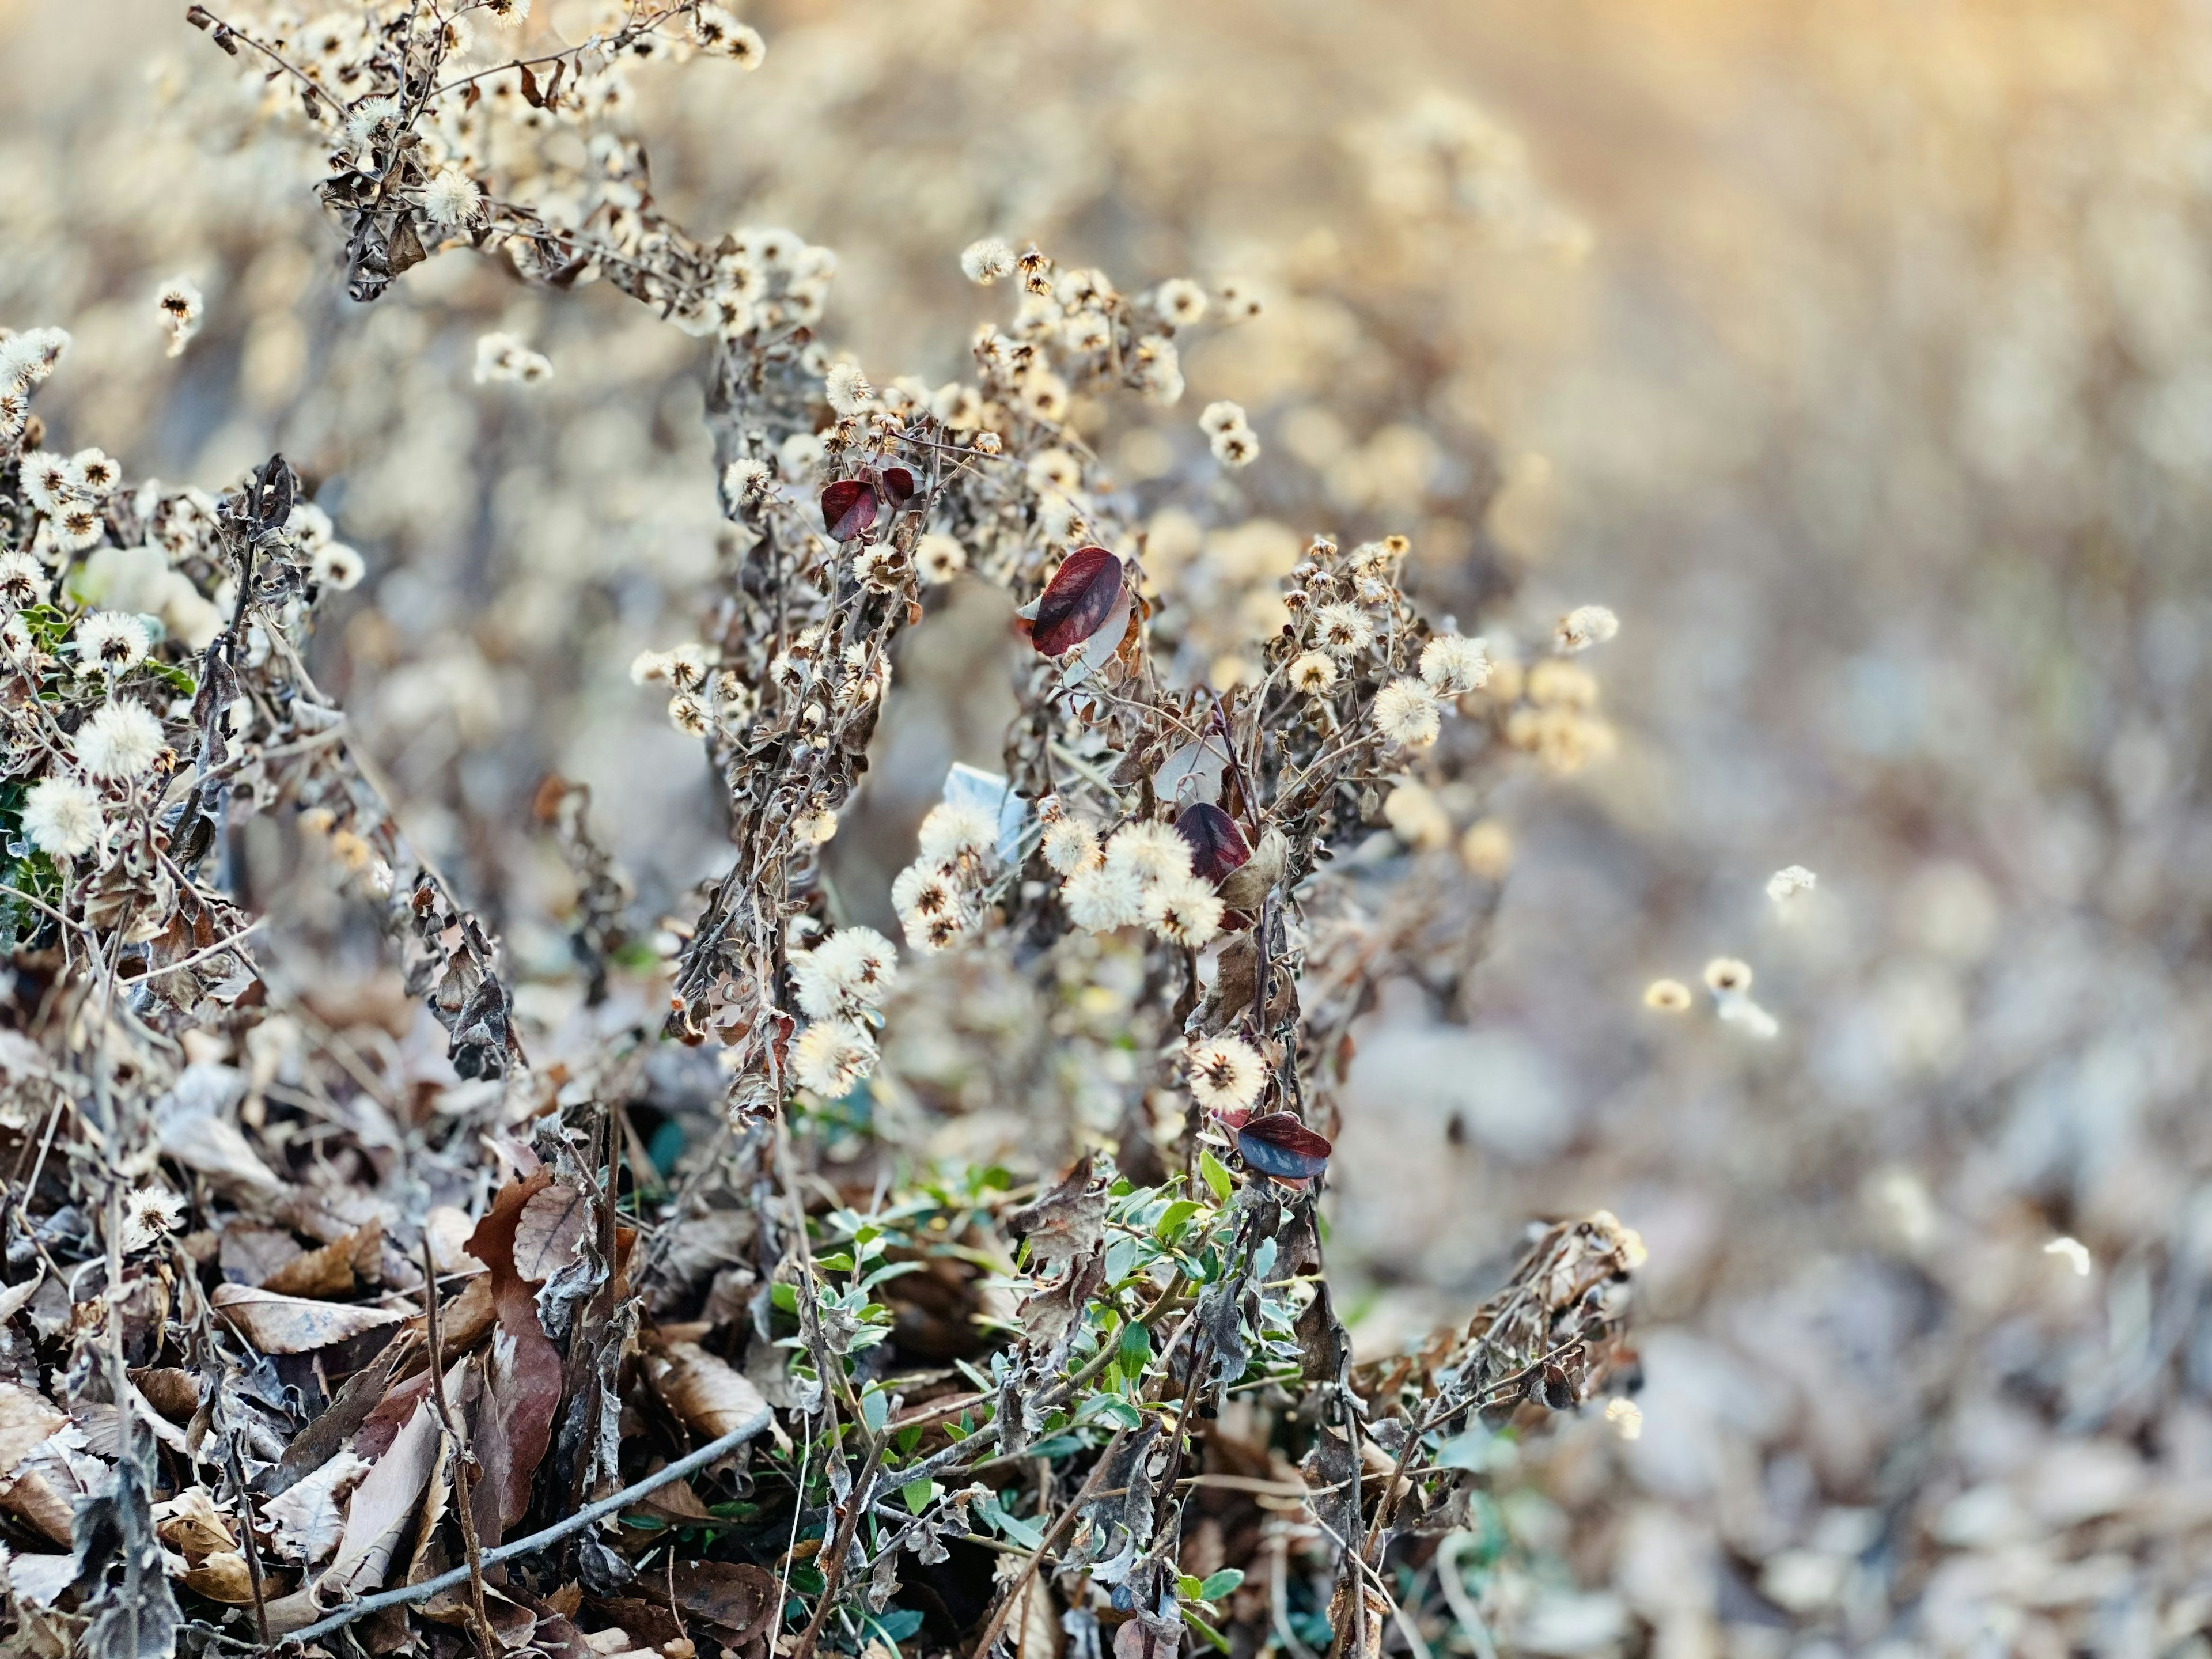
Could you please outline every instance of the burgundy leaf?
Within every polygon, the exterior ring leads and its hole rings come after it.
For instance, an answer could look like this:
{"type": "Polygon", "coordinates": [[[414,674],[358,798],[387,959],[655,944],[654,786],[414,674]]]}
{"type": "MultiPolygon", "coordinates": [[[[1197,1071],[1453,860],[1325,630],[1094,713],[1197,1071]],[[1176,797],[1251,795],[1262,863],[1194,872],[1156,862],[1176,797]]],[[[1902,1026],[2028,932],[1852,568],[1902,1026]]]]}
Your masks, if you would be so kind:
{"type": "Polygon", "coordinates": [[[884,494],[894,508],[902,508],[915,495],[916,486],[912,472],[906,468],[893,466],[884,469],[880,476],[884,494]]]}
{"type": "Polygon", "coordinates": [[[1058,657],[1091,638],[1106,622],[1121,592],[1123,572],[1120,560],[1105,548],[1087,545],[1071,553],[1045,589],[1038,602],[1031,634],[1032,643],[1041,653],[1058,657]]]}
{"type": "Polygon", "coordinates": [[[1218,883],[1249,860],[1252,850],[1234,820],[1220,806],[1198,802],[1186,808],[1175,822],[1175,829],[1192,848],[1194,872],[1208,882],[1218,883]]]}
{"type": "Polygon", "coordinates": [[[1250,1120],[1236,1130],[1237,1146],[1247,1166],[1262,1175],[1286,1181],[1304,1181],[1322,1174],[1332,1150],[1332,1143],[1289,1113],[1279,1112],[1250,1120]]]}
{"type": "Polygon", "coordinates": [[[862,480],[841,480],[827,486],[822,493],[821,502],[826,532],[836,541],[846,542],[861,535],[875,524],[878,514],[878,497],[872,487],[862,480]]]}

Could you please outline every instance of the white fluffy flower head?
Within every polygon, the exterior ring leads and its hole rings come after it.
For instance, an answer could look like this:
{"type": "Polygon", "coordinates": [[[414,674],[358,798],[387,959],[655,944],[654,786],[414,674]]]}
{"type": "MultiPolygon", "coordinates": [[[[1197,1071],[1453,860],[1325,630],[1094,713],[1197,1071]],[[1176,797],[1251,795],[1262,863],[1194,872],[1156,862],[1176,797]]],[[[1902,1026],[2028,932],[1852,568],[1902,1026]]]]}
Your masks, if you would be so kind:
{"type": "Polygon", "coordinates": [[[119,673],[135,666],[146,658],[150,643],[147,629],[138,617],[123,612],[94,611],[82,618],[76,628],[76,638],[81,662],[86,669],[96,668],[119,673]]]}
{"type": "Polygon", "coordinates": [[[58,776],[40,780],[27,792],[21,818],[22,830],[36,847],[57,858],[72,858],[90,850],[98,841],[104,826],[98,799],[88,787],[74,778],[58,776]]]}
{"type": "Polygon", "coordinates": [[[1192,1044],[1186,1055],[1188,1079],[1194,1100],[1207,1111],[1242,1110],[1255,1103],[1266,1081],[1267,1069],[1260,1054],[1242,1037],[1224,1034],[1192,1044]]]}
{"type": "Polygon", "coordinates": [[[1417,680],[1401,678],[1383,687],[1377,696],[1372,714],[1376,727],[1389,742],[1403,748],[1424,748],[1433,743],[1441,731],[1441,717],[1438,705],[1425,686],[1417,680]]]}
{"type": "Polygon", "coordinates": [[[76,734],[78,757],[88,772],[101,780],[119,781],[138,776],[151,769],[164,747],[164,735],[159,720],[144,708],[131,702],[109,702],[95,712],[76,734]]]}

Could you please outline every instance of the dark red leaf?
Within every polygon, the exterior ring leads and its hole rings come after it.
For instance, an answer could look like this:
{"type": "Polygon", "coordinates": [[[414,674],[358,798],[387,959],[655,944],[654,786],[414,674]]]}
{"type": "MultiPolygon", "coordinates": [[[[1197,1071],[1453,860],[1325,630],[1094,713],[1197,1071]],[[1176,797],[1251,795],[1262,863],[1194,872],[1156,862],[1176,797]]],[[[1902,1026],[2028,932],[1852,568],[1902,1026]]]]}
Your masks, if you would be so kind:
{"type": "Polygon", "coordinates": [[[862,480],[841,480],[827,486],[822,493],[821,504],[827,534],[838,542],[848,541],[863,534],[876,523],[878,502],[874,489],[862,480]]]}
{"type": "Polygon", "coordinates": [[[884,496],[895,508],[902,508],[915,495],[916,486],[912,472],[906,468],[894,466],[884,468],[880,476],[884,496]]]}
{"type": "Polygon", "coordinates": [[[1322,1174],[1332,1150],[1332,1143],[1289,1113],[1277,1112],[1249,1121],[1236,1130],[1237,1147],[1247,1166],[1262,1175],[1286,1181],[1304,1181],[1322,1174]]]}
{"type": "Polygon", "coordinates": [[[1176,821],[1175,829],[1192,848],[1194,872],[1206,881],[1217,883],[1249,860],[1252,851],[1235,821],[1220,806],[1198,802],[1186,808],[1176,821]]]}
{"type": "Polygon", "coordinates": [[[1088,641],[1107,621],[1121,593],[1123,570],[1119,558],[1103,547],[1086,546],[1070,553],[1038,600],[1030,637],[1040,653],[1058,656],[1088,641]]]}

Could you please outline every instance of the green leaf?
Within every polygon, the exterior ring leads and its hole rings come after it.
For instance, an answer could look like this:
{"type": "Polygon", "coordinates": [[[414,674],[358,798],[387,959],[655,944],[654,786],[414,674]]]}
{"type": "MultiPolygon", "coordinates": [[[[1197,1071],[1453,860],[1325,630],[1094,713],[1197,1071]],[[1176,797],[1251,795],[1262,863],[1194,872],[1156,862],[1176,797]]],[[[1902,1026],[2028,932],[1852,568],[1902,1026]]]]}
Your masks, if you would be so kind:
{"type": "Polygon", "coordinates": [[[823,1271],[844,1273],[852,1271],[856,1265],[854,1256],[848,1252],[840,1251],[818,1259],[817,1265],[823,1271]]]}
{"type": "Polygon", "coordinates": [[[1198,1577],[1189,1575],[1179,1575],[1176,1581],[1178,1595],[1186,1600],[1199,1600],[1201,1582],[1198,1577]]]}
{"type": "Polygon", "coordinates": [[[1517,1458],[1517,1449],[1513,1443],[1478,1425],[1444,1443],[1437,1451],[1435,1461],[1437,1467],[1477,1472],[1488,1472],[1510,1467],[1517,1458]]]}
{"type": "Polygon", "coordinates": [[[1151,1335],[1148,1327],[1133,1321],[1122,1328],[1118,1345],[1119,1362],[1129,1376],[1140,1376],[1152,1356],[1151,1335]]]}
{"type": "Polygon", "coordinates": [[[880,1433],[887,1422],[890,1400],[881,1388],[872,1388],[862,1394],[859,1401],[863,1421],[872,1433],[880,1433]]]}
{"type": "Polygon", "coordinates": [[[1202,1177],[1218,1201],[1226,1203],[1232,1188],[1232,1180],[1228,1171],[1210,1150],[1200,1148],[1200,1170],[1202,1177]]]}
{"type": "Polygon", "coordinates": [[[910,1425],[900,1430],[894,1437],[894,1447],[898,1455],[902,1458],[910,1455],[919,1443],[923,1432],[923,1425],[918,1423],[910,1425]]]}
{"type": "Polygon", "coordinates": [[[1209,1602],[1218,1601],[1232,1594],[1243,1583],[1245,1574],[1239,1569],[1223,1569],[1208,1576],[1198,1587],[1196,1599],[1209,1602]]]}
{"type": "Polygon", "coordinates": [[[776,1282],[771,1285],[771,1300],[774,1306],[783,1311],[796,1314],[798,1307],[797,1287],[788,1282],[776,1282]]]}
{"type": "Polygon", "coordinates": [[[1194,1628],[1212,1646],[1220,1653],[1226,1654],[1231,1651],[1231,1644],[1225,1636],[1194,1613],[1187,1604],[1180,1607],[1184,1621],[1194,1628]]]}
{"type": "Polygon", "coordinates": [[[932,1500],[937,1490],[937,1483],[926,1478],[908,1481],[902,1487],[902,1497],[910,1514],[920,1515],[932,1500]]]}
{"type": "Polygon", "coordinates": [[[1166,1206],[1152,1230],[1156,1237],[1164,1240],[1170,1237],[1202,1207],[1195,1200],[1176,1200],[1166,1206]]]}
{"type": "Polygon", "coordinates": [[[1115,1237],[1107,1249],[1104,1261],[1104,1279],[1109,1286],[1118,1285],[1127,1279],[1134,1265],[1138,1242],[1133,1237],[1124,1234],[1115,1237]]]}

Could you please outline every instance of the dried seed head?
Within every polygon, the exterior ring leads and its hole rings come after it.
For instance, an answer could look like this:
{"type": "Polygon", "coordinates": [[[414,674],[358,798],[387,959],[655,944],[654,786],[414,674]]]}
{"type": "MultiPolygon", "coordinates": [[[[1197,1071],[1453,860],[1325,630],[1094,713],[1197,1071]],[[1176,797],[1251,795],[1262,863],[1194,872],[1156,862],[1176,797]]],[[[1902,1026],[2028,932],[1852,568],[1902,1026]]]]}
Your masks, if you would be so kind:
{"type": "Polygon", "coordinates": [[[1107,847],[1105,861],[1108,867],[1127,873],[1143,885],[1186,880],[1192,875],[1191,846],[1170,824],[1142,821],[1127,824],[1115,833],[1107,847]]]}
{"type": "Polygon", "coordinates": [[[95,611],[80,618],[75,631],[80,662],[88,669],[96,667],[112,673],[120,673],[137,665],[147,655],[150,643],[145,624],[135,615],[109,611],[95,611]]]}
{"type": "Polygon", "coordinates": [[[459,167],[447,167],[435,173],[423,189],[422,209],[434,224],[450,229],[462,229],[474,223],[483,211],[483,191],[474,179],[459,167]]]}
{"type": "Polygon", "coordinates": [[[1242,1038],[1224,1034],[1193,1044],[1186,1054],[1187,1076],[1194,1098],[1201,1108],[1210,1112],[1232,1112],[1248,1109],[1256,1102],[1267,1080],[1267,1066],[1257,1050],[1242,1038]]]}
{"type": "Polygon", "coordinates": [[[1139,908],[1146,926],[1164,942],[1186,949],[1200,949],[1218,933],[1224,907],[1211,884],[1194,876],[1156,881],[1146,891],[1139,908]]]}
{"type": "Polygon", "coordinates": [[[1109,932],[1138,922],[1145,886],[1133,871],[1102,860],[1078,870],[1066,880],[1061,890],[1061,901],[1073,924],[1089,932],[1109,932]]]}
{"type": "Polygon", "coordinates": [[[1333,690],[1338,680],[1338,671],[1334,659],[1322,652],[1309,650],[1290,662],[1286,671],[1287,680],[1292,688],[1312,696],[1323,696],[1333,690]]]}
{"type": "Polygon", "coordinates": [[[1393,681],[1378,692],[1372,714],[1376,728],[1389,742],[1403,748],[1423,748],[1433,743],[1440,732],[1440,711],[1437,703],[1421,683],[1407,678],[1393,681]]]}
{"type": "Polygon", "coordinates": [[[918,861],[939,866],[969,854],[985,854],[996,848],[999,828],[993,819],[977,809],[947,802],[938,805],[924,817],[917,834],[918,861]]]}
{"type": "Polygon", "coordinates": [[[1619,619],[1612,611],[1601,605],[1590,605],[1578,607],[1561,617],[1554,629],[1554,648],[1563,653],[1577,653],[1612,640],[1619,633],[1619,619]]]}
{"type": "Polygon", "coordinates": [[[1247,425],[1246,411],[1236,402],[1223,400],[1210,404],[1201,411],[1198,422],[1201,430],[1210,438],[1219,436],[1223,433],[1244,428],[1247,425]]]}
{"type": "Polygon", "coordinates": [[[161,753],[165,741],[161,723],[150,712],[135,703],[109,702],[95,712],[77,732],[76,742],[79,759],[92,777],[118,781],[135,777],[149,770],[161,753]]]}
{"type": "Polygon", "coordinates": [[[1502,881],[1510,871],[1514,851],[1511,835],[1504,823],[1493,818],[1486,818],[1471,824],[1460,840],[1459,853],[1462,864],[1473,873],[1490,882],[1502,881]]]}
{"type": "Polygon", "coordinates": [[[987,286],[1014,273],[1017,263],[1015,255],[1010,246],[1000,238],[984,238],[969,244],[962,253],[960,262],[963,273],[970,282],[987,286]]]}
{"type": "Polygon", "coordinates": [[[1796,899],[1814,890],[1818,881],[1815,873],[1802,865],[1792,865],[1778,871],[1769,880],[1765,887],[1767,896],[1777,904],[1785,905],[1796,899]]]}
{"type": "Polygon", "coordinates": [[[1340,658],[1351,658],[1364,651],[1374,641],[1374,623],[1357,606],[1342,601],[1318,606],[1313,616],[1315,635],[1322,648],[1340,658]]]}
{"type": "Polygon", "coordinates": [[[1048,865],[1061,876],[1068,876],[1092,864],[1100,857],[1097,833],[1088,822],[1072,817],[1062,817],[1050,823],[1042,839],[1041,852],[1048,865]]]}
{"type": "Polygon", "coordinates": [[[947,583],[963,570],[967,562],[964,550],[957,540],[948,535],[934,532],[923,535],[916,544],[914,556],[915,567],[923,582],[933,586],[947,583]]]}
{"type": "Polygon", "coordinates": [[[1750,966],[1738,958],[1717,957],[1708,962],[1703,971],[1704,981],[1709,989],[1717,996],[1740,995],[1748,991],[1754,975],[1750,966]]]}
{"type": "Polygon", "coordinates": [[[1202,320],[1207,306],[1206,292],[1198,283],[1182,277],[1163,282],[1152,295],[1152,308],[1165,325],[1178,328],[1192,326],[1202,320]]]}
{"type": "Polygon", "coordinates": [[[1422,681],[1439,697],[1455,697],[1482,688],[1490,678],[1490,666],[1483,641],[1447,634],[1433,637],[1424,648],[1419,663],[1422,681]]]}
{"type": "Polygon", "coordinates": [[[1649,984],[1643,994],[1644,1003],[1649,1008],[1668,1013],[1679,1013],[1687,1011],[1692,1005],[1692,995],[1688,987],[1675,979],[1662,977],[1649,984]]]}
{"type": "Polygon", "coordinates": [[[874,392],[857,364],[841,362],[831,367],[824,377],[825,395],[832,408],[842,416],[854,416],[868,406],[874,392]]]}
{"type": "Polygon", "coordinates": [[[790,1048],[792,1073],[798,1085],[826,1099],[840,1099],[872,1071],[878,1055],[872,1036],[859,1024],[842,1018],[817,1020],[801,1032],[790,1048]]]}
{"type": "Polygon", "coordinates": [[[52,776],[33,783],[26,794],[21,823],[24,835],[37,847],[55,858],[74,858],[91,849],[100,838],[104,824],[98,799],[88,787],[72,777],[52,776]]]}

